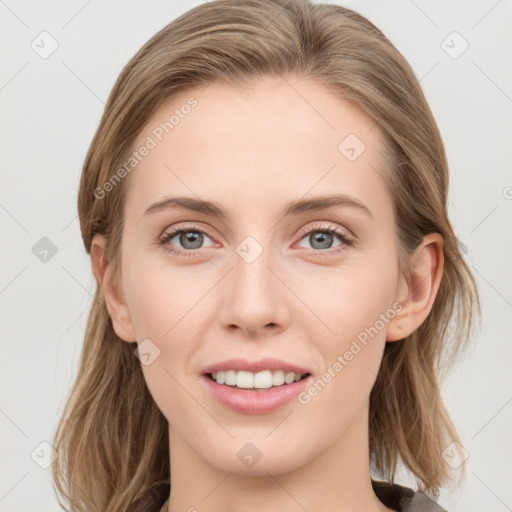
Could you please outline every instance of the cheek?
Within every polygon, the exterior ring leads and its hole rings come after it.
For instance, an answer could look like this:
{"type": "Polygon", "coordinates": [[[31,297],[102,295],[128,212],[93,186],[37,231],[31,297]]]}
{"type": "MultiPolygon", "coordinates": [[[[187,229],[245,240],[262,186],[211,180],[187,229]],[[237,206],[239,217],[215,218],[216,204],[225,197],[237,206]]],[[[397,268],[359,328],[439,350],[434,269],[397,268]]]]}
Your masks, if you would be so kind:
{"type": "Polygon", "coordinates": [[[191,407],[190,396],[184,392],[182,386],[189,377],[187,370],[192,356],[200,347],[201,336],[194,330],[198,324],[194,315],[200,314],[200,304],[197,304],[201,296],[193,282],[182,277],[179,271],[145,266],[145,270],[137,275],[133,274],[133,280],[126,288],[132,322],[139,342],[149,339],[149,352],[154,352],[156,356],[150,365],[142,365],[142,369],[147,386],[157,405],[167,418],[172,418],[176,410],[187,410],[191,407]]]}
{"type": "Polygon", "coordinates": [[[342,395],[349,399],[346,389],[360,389],[359,396],[364,388],[369,392],[378,372],[385,343],[387,325],[394,317],[396,312],[393,306],[397,274],[391,269],[395,268],[382,260],[375,263],[368,261],[366,265],[359,265],[333,272],[328,279],[318,282],[307,291],[307,295],[311,300],[310,307],[323,323],[313,322],[315,332],[310,332],[310,338],[316,340],[317,347],[321,354],[326,370],[336,374],[334,387],[344,387],[342,395]]]}
{"type": "Polygon", "coordinates": [[[330,327],[332,339],[345,340],[356,336],[359,332],[372,325],[392,306],[397,277],[391,265],[383,265],[381,261],[374,265],[370,260],[364,263],[343,267],[334,270],[322,278],[309,280],[305,283],[304,296],[308,297],[311,310],[330,327]]]}
{"type": "Polygon", "coordinates": [[[205,279],[201,280],[199,272],[193,270],[195,266],[185,267],[179,267],[167,265],[164,258],[159,257],[157,262],[154,258],[134,257],[126,264],[125,287],[126,299],[132,322],[138,339],[150,337],[165,340],[170,338],[175,328],[180,326],[182,322],[190,323],[190,319],[200,308],[194,307],[206,292],[205,279]]]}
{"type": "Polygon", "coordinates": [[[153,351],[160,354],[151,365],[143,368],[150,389],[166,389],[169,394],[173,388],[179,387],[172,377],[179,380],[184,378],[192,355],[200,348],[202,323],[201,319],[206,314],[204,297],[211,286],[211,281],[191,266],[187,268],[167,265],[163,259],[157,264],[149,258],[139,257],[132,252],[132,258],[125,264],[124,283],[125,298],[138,342],[149,339],[154,346],[153,351]]]}

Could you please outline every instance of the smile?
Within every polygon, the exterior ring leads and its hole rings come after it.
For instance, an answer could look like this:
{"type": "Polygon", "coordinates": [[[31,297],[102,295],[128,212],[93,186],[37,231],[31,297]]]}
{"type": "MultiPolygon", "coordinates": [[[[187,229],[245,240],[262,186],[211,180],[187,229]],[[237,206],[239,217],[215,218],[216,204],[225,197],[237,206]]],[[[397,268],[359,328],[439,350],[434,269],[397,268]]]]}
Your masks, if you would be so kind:
{"type": "MultiPolygon", "coordinates": [[[[314,378],[309,374],[301,375],[295,374],[292,382],[264,388],[257,388],[253,386],[242,388],[232,385],[217,382],[211,374],[205,374],[200,376],[200,380],[208,393],[219,403],[223,406],[238,413],[250,415],[265,414],[272,412],[280,408],[292,400],[311,384],[314,378]],[[295,380],[298,376],[299,380],[295,380]]],[[[236,372],[237,383],[238,383],[238,373],[250,373],[249,377],[242,375],[242,385],[244,379],[247,379],[246,384],[250,383],[249,379],[254,378],[252,372],[236,372]]],[[[268,385],[270,373],[274,378],[274,374],[269,371],[257,372],[266,374],[262,379],[266,379],[268,385]]],[[[223,372],[217,372],[216,378],[220,380],[218,374],[223,372]]],[[[283,376],[278,375],[279,379],[283,376]]]]}
{"type": "Polygon", "coordinates": [[[283,370],[266,370],[258,372],[228,370],[226,371],[220,371],[210,374],[213,380],[220,384],[236,387],[242,389],[267,389],[283,385],[288,385],[303,379],[303,374],[292,372],[286,372],[283,370]]]}

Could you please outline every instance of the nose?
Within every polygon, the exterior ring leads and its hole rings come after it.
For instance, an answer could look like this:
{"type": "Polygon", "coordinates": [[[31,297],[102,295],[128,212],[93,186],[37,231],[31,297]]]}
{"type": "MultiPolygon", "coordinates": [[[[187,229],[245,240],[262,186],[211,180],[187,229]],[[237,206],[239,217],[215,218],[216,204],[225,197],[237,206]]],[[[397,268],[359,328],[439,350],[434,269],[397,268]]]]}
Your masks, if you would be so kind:
{"type": "Polygon", "coordinates": [[[281,331],[287,328],[290,317],[289,305],[291,301],[289,296],[290,292],[279,276],[279,272],[267,251],[263,251],[252,263],[237,253],[233,254],[233,267],[227,278],[221,291],[222,296],[222,306],[218,316],[223,327],[232,331],[238,330],[242,332],[248,337],[256,338],[281,331]]]}

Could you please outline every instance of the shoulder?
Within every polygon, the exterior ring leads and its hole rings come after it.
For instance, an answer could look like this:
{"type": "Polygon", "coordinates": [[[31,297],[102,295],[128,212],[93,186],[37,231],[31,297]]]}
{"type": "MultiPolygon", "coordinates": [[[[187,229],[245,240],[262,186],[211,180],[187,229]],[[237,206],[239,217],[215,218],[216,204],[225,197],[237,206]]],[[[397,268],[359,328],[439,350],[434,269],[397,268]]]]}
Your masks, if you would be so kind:
{"type": "Polygon", "coordinates": [[[425,494],[400,485],[372,479],[372,486],[375,493],[379,499],[386,506],[400,512],[449,512],[442,507],[425,494]]]}

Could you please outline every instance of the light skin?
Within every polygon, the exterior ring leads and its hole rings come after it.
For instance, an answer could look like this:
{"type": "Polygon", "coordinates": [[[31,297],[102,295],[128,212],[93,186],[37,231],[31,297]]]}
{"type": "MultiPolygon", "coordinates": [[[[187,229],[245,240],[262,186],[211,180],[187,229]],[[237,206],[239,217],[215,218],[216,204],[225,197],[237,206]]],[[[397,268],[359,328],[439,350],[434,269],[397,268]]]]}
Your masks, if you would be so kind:
{"type": "Polygon", "coordinates": [[[429,315],[443,272],[442,239],[438,234],[428,235],[410,258],[412,278],[409,282],[399,273],[392,198],[383,181],[382,132],[366,115],[319,84],[300,78],[263,78],[247,91],[217,83],[187,91],[161,107],[138,136],[134,148],[142,145],[151,131],[194,95],[199,103],[138,165],[131,175],[126,197],[120,281],[114,280],[104,256],[105,239],[96,234],[91,251],[92,268],[104,294],[114,328],[120,339],[129,342],[151,339],[161,352],[151,365],[141,367],[150,392],[169,423],[171,482],[170,507],[171,511],[206,510],[213,512],[309,511],[370,512],[390,510],[378,500],[371,487],[368,444],[369,395],[380,366],[386,341],[403,342],[429,315]],[[245,415],[227,409],[205,392],[198,379],[203,367],[235,356],[255,360],[269,356],[310,368],[316,381],[345,352],[360,333],[400,302],[402,308],[307,405],[295,399],[269,414],[245,415]],[[145,215],[147,207],[167,196],[184,196],[214,201],[227,211],[225,219],[189,210],[168,209],[145,215]],[[347,204],[280,217],[287,202],[337,193],[344,194],[364,204],[370,213],[347,204]],[[367,146],[357,159],[350,161],[337,147],[350,134],[355,134],[367,146]],[[264,251],[250,264],[235,250],[250,235],[264,251]],[[263,454],[252,468],[242,464],[236,453],[249,441],[263,454]],[[162,246],[157,241],[173,227],[190,231],[191,238],[175,235],[162,246]],[[332,226],[353,239],[352,246],[323,230],[332,226]],[[193,254],[189,257],[165,252],[164,246],[193,254]],[[197,243],[197,228],[204,230],[203,243],[197,243]]]}

